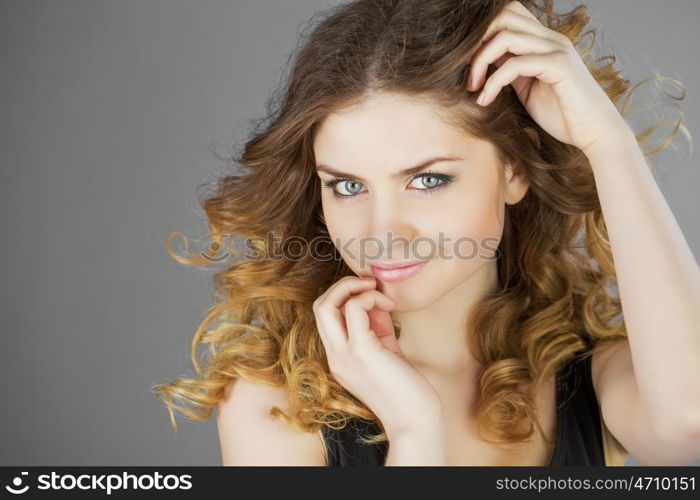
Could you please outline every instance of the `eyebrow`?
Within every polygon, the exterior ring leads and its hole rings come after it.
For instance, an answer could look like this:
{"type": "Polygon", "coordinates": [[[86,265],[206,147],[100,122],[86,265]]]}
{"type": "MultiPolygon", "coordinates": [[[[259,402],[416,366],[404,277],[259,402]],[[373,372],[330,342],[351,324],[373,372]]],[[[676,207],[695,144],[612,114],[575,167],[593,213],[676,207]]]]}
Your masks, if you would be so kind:
{"type": "MultiPolygon", "coordinates": [[[[394,178],[406,176],[417,173],[434,164],[439,162],[462,161],[463,158],[452,156],[435,156],[422,161],[416,165],[391,174],[390,177],[394,178]]],[[[365,182],[365,180],[353,174],[342,172],[324,164],[319,164],[317,167],[317,171],[321,171],[338,177],[350,178],[359,180],[365,182]]]]}

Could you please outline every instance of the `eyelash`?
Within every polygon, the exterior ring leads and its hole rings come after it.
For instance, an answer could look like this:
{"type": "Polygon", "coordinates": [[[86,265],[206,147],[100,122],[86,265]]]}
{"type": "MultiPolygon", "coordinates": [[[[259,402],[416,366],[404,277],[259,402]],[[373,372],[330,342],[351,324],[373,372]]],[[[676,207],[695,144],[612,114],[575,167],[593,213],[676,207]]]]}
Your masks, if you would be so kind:
{"type": "MultiPolygon", "coordinates": [[[[422,195],[427,196],[443,188],[447,184],[451,183],[455,177],[453,176],[430,171],[426,171],[412,177],[410,181],[411,182],[418,178],[425,177],[435,177],[443,181],[435,187],[422,189],[417,189],[422,195]]],[[[336,184],[346,181],[355,181],[355,179],[349,178],[334,178],[323,183],[325,187],[331,189],[336,199],[344,201],[355,197],[358,193],[350,195],[339,194],[334,188],[336,184]]]]}

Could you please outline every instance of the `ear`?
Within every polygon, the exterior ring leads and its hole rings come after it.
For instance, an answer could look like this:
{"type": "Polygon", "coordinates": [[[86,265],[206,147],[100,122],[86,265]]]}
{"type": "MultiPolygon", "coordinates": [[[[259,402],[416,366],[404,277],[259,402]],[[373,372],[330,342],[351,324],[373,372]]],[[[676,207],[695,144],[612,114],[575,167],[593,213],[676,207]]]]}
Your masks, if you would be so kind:
{"type": "Polygon", "coordinates": [[[524,170],[521,166],[514,166],[508,163],[505,167],[505,200],[507,204],[515,204],[522,200],[529,188],[530,184],[524,170]]]}

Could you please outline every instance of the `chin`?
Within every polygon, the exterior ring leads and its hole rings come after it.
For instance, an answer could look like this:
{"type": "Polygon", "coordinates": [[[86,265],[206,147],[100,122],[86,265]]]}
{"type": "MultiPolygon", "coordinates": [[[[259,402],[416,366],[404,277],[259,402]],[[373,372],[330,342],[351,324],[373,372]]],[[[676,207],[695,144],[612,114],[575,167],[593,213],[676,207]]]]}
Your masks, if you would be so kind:
{"type": "Polygon", "coordinates": [[[410,279],[403,281],[386,283],[379,280],[377,289],[392,299],[396,302],[396,308],[391,312],[413,312],[421,310],[429,306],[440,297],[439,291],[416,281],[410,279]]]}

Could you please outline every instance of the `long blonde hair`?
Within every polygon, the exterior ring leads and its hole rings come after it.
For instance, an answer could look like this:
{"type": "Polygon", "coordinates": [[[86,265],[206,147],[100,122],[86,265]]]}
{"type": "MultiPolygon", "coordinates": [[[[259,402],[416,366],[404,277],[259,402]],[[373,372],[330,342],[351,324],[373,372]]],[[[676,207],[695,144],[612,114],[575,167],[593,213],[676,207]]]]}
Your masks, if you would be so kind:
{"type": "MultiPolygon", "coordinates": [[[[178,256],[168,246],[168,252],[181,263],[209,267],[221,250],[237,258],[214,276],[215,302],[194,335],[190,357],[199,377],[179,379],[153,387],[167,406],[173,428],[177,432],[174,410],[196,421],[208,420],[224,393],[225,385],[239,378],[287,389],[291,411],[273,407],[269,413],[305,431],[317,431],[321,426],[342,427],[353,417],[376,421],[376,415],[332,377],[315,324],[312,302],[339,278],[353,274],[331,242],[320,211],[320,184],[316,175],[312,145],[317,125],[331,112],[358,103],[370,92],[381,91],[426,96],[445,107],[463,131],[492,142],[501,161],[524,168],[531,186],[523,201],[508,206],[498,262],[498,290],[476,306],[470,331],[476,332],[469,347],[485,367],[480,379],[479,427],[482,438],[495,443],[516,443],[528,440],[538,425],[533,395],[521,387],[534,381],[535,389],[577,353],[586,354],[626,335],[609,241],[589,162],[580,150],[553,139],[532,120],[509,85],[484,109],[474,103],[476,96],[465,89],[466,55],[507,1],[503,0],[357,0],[320,13],[295,56],[280,93],[270,101],[272,110],[235,160],[241,167],[218,179],[215,192],[200,201],[208,220],[213,245],[205,256],[178,256]],[[288,245],[316,244],[315,250],[334,259],[245,259],[242,251],[226,243],[232,235],[243,239],[259,255],[279,254],[288,245]],[[198,355],[196,347],[209,344],[208,357],[198,355]]],[[[629,110],[630,84],[617,68],[615,56],[591,60],[597,30],[583,31],[590,19],[583,4],[566,13],[554,12],[551,0],[521,2],[544,24],[571,39],[594,77],[625,117],[629,110]]],[[[687,133],[679,118],[666,144],[646,155],[658,153],[680,131],[687,133]]],[[[654,127],[636,136],[641,146],[649,143],[654,127]]],[[[373,442],[387,440],[380,421],[381,434],[367,439],[373,442]]]]}

